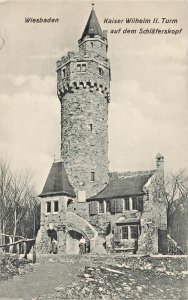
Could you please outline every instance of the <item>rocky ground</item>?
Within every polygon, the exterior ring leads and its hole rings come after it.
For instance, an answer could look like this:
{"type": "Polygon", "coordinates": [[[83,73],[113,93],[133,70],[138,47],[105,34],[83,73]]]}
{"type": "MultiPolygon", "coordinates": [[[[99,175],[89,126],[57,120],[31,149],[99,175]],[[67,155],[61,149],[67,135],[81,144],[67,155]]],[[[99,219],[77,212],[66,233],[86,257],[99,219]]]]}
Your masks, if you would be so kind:
{"type": "Polygon", "coordinates": [[[106,300],[117,299],[147,299],[145,300],[153,299],[157,300],[166,299],[188,299],[187,282],[187,257],[140,257],[110,256],[90,256],[74,257],[64,257],[63,259],[75,264],[78,260],[82,267],[80,272],[70,285],[66,287],[63,284],[58,286],[52,293],[38,297],[37,300],[70,299],[88,299],[95,300],[102,299],[106,300]]]}
{"type": "Polygon", "coordinates": [[[22,259],[18,259],[16,255],[2,254],[0,254],[0,282],[5,281],[15,276],[17,276],[25,274],[28,272],[30,272],[34,269],[34,265],[29,263],[29,261],[23,258],[22,259]]]}
{"type": "Polygon", "coordinates": [[[86,299],[95,300],[102,299],[106,300],[133,299],[142,299],[148,300],[153,299],[157,300],[166,299],[188,299],[188,293],[187,288],[188,284],[187,277],[188,273],[187,268],[187,256],[174,256],[152,257],[136,256],[112,255],[96,255],[72,256],[54,255],[38,255],[36,264],[18,261],[16,257],[0,256],[0,299],[24,299],[28,300],[32,299],[44,300],[67,299],[75,300],[86,299]]]}

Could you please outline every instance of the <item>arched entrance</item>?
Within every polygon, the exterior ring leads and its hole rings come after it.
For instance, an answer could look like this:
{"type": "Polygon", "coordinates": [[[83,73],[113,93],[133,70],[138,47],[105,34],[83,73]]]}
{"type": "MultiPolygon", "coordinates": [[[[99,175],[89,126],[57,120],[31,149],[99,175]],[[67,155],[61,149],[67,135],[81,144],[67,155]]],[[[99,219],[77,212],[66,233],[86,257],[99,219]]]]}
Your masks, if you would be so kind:
{"type": "Polygon", "coordinates": [[[66,241],[66,253],[69,254],[77,254],[77,256],[80,252],[79,243],[80,243],[80,239],[81,239],[83,235],[86,241],[86,250],[88,253],[89,247],[89,240],[85,234],[83,232],[71,229],[67,232],[66,241]]]}
{"type": "Polygon", "coordinates": [[[74,230],[70,230],[70,232],[69,230],[67,234],[66,245],[66,250],[67,254],[79,254],[79,242],[82,236],[82,234],[74,230]]]}
{"type": "Polygon", "coordinates": [[[57,241],[57,231],[54,229],[48,229],[47,231],[49,239],[50,239],[49,244],[49,249],[50,247],[49,252],[51,253],[55,253],[53,254],[57,253],[57,246],[58,248],[57,241]]]}

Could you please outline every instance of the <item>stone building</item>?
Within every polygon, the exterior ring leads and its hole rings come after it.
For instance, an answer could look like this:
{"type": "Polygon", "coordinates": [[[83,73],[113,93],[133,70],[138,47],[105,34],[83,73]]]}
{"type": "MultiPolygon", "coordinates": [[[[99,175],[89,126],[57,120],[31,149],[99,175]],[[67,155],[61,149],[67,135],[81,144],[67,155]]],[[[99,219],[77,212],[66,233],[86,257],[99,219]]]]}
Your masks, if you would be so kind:
{"type": "Polygon", "coordinates": [[[40,229],[37,236],[37,243],[38,251],[45,253],[49,252],[51,248],[51,243],[53,239],[57,240],[58,252],[79,254],[79,241],[83,235],[86,241],[86,251],[104,253],[109,250],[143,253],[157,253],[165,250],[166,240],[166,204],[164,200],[164,158],[159,153],[156,158],[156,169],[149,171],[128,172],[120,173],[114,172],[109,174],[108,161],[108,107],[110,100],[110,63],[107,57],[108,44],[106,31],[102,31],[98,21],[93,7],[83,33],[78,42],[79,52],[69,52],[57,62],[57,92],[61,105],[61,160],[53,163],[41,195],[41,220],[40,229]]]}

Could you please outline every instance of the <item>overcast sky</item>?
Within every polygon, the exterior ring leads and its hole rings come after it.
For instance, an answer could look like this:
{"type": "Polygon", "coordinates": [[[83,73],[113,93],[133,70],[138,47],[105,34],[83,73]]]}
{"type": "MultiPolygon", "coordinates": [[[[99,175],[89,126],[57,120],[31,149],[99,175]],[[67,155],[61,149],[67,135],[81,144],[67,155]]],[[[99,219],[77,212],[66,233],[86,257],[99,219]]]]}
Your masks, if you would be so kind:
{"type": "MultiPolygon", "coordinates": [[[[110,171],[121,171],[155,169],[155,157],[158,151],[165,156],[165,166],[167,171],[175,171],[188,166],[188,94],[187,83],[188,15],[187,2],[179,1],[139,1],[95,1],[95,10],[102,29],[108,30],[109,51],[108,56],[111,62],[112,79],[111,84],[111,101],[109,107],[109,149],[110,171]],[[169,18],[178,20],[177,24],[122,24],[104,24],[104,18],[129,18],[169,18]],[[110,29],[137,29],[142,28],[176,29],[183,29],[180,35],[169,35],[110,34],[110,29]]],[[[7,36],[5,46],[0,51],[0,156],[8,158],[11,162],[13,168],[32,169],[38,192],[40,192],[46,179],[54,154],[58,157],[60,152],[60,104],[56,94],[56,60],[70,51],[77,51],[78,47],[77,41],[81,36],[90,13],[91,7],[91,1],[56,1],[10,1],[0,5],[0,33],[7,36]],[[41,18],[59,18],[59,23],[39,24],[25,23],[25,17],[41,18]]]]}

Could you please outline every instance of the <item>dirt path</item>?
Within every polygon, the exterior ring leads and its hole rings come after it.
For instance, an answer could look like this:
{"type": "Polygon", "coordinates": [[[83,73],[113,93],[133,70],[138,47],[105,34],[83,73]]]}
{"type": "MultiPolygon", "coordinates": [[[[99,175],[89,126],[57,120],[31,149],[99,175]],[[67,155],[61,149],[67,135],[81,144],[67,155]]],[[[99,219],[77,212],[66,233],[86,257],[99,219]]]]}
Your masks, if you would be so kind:
{"type": "Polygon", "coordinates": [[[13,278],[5,282],[0,283],[0,300],[11,299],[22,299],[26,300],[33,299],[40,295],[46,294],[52,292],[57,285],[63,284],[66,288],[66,286],[71,284],[72,280],[76,281],[78,280],[77,275],[82,267],[79,261],[79,259],[75,265],[75,261],[56,257],[51,257],[42,257],[38,259],[38,263],[36,265],[36,270],[30,273],[13,278]]]}

